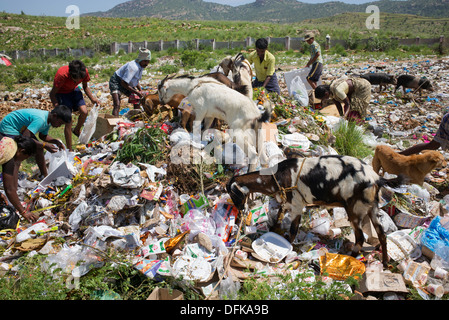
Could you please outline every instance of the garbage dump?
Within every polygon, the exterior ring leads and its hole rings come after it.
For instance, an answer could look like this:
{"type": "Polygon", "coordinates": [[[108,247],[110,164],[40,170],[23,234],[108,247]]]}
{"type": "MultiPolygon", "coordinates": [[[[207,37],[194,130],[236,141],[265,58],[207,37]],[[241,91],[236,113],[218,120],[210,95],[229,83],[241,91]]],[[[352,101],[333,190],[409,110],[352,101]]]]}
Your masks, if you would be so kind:
{"type": "MultiPolygon", "coordinates": [[[[33,175],[20,172],[19,191],[21,198],[39,218],[34,225],[19,219],[4,205],[1,220],[2,272],[14,273],[16,259],[25,254],[43,255],[45,259],[42,268],[64,279],[75,288],[81,278],[91,271],[105,265],[104,252],[112,248],[126,255],[131,266],[156,283],[177,278],[179,287],[172,292],[160,287],[149,296],[149,300],[184,299],[182,288],[193,287],[205,299],[236,298],[243,282],[250,279],[275,281],[280,275],[294,278],[304,274],[307,282],[322,281],[327,287],[354,277],[358,286],[345,286],[352,299],[404,300],[413,289],[423,300],[440,300],[449,293],[449,196],[447,190],[447,168],[431,171],[423,185],[404,185],[396,189],[384,188],[381,195],[379,218],[387,236],[389,268],[382,267],[376,232],[370,223],[362,223],[365,239],[364,250],[357,258],[350,255],[355,236],[343,208],[306,207],[297,238],[291,243],[283,237],[289,226],[288,211],[281,230],[274,230],[279,204],[273,197],[257,194],[252,195],[246,212],[240,212],[231,201],[225,187],[229,177],[247,172],[249,166],[239,159],[246,157],[237,145],[230,143],[219,146],[213,156],[204,151],[213,139],[213,135],[197,137],[181,128],[178,122],[165,118],[149,122],[149,116],[142,110],[122,110],[120,117],[112,117],[100,109],[90,113],[86,123],[96,123],[83,129],[88,138],[72,152],[63,151],[47,155],[49,174],[43,181],[37,181],[33,175]],[[188,161],[173,161],[183,151],[188,161]],[[217,159],[227,159],[218,165],[217,159]]],[[[377,70],[396,75],[407,73],[427,77],[436,89],[420,97],[410,90],[394,92],[394,85],[380,91],[374,86],[364,134],[364,142],[372,148],[379,144],[386,144],[400,151],[416,143],[432,139],[447,108],[449,98],[448,59],[426,59],[409,62],[375,61],[353,65],[327,66],[323,75],[323,83],[346,74],[366,74],[377,70]]],[[[264,149],[272,166],[294,154],[305,158],[339,153],[332,146],[332,137],[342,120],[331,106],[323,106],[318,110],[299,102],[289,94],[285,81],[281,79],[282,96],[269,96],[263,91],[255,91],[255,98],[271,99],[274,106],[273,116],[266,128],[273,129],[264,142],[264,149]]],[[[30,106],[50,110],[46,98],[49,87],[20,93],[8,93],[0,107],[3,113],[30,106]]],[[[107,84],[97,84],[92,89],[104,104],[110,103],[107,84]]]]}

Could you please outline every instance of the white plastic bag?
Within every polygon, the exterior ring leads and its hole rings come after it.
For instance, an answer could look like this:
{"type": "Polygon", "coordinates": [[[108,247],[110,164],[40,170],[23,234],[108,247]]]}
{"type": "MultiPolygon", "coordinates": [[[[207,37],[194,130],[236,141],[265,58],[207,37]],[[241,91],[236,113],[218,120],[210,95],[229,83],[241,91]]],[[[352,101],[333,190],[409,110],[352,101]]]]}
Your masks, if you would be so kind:
{"type": "Polygon", "coordinates": [[[290,96],[292,96],[299,102],[301,106],[308,106],[309,100],[306,87],[304,83],[301,79],[300,76],[296,76],[292,81],[290,87],[290,93],[289,91],[290,96]]]}
{"type": "Polygon", "coordinates": [[[90,140],[96,129],[96,124],[99,112],[99,108],[96,104],[91,110],[86,120],[83,128],[81,133],[79,137],[79,143],[82,144],[87,144],[90,140]]]}

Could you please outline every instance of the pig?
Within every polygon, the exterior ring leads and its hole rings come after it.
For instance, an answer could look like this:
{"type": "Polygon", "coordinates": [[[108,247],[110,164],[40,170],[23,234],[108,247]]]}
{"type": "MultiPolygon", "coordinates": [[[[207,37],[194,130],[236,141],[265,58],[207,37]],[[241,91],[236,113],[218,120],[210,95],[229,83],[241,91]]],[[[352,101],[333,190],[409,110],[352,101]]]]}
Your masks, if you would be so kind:
{"type": "Polygon", "coordinates": [[[420,97],[423,89],[428,90],[433,92],[434,90],[429,80],[425,78],[426,77],[421,78],[411,75],[402,75],[397,78],[397,82],[396,87],[394,92],[396,93],[400,86],[402,86],[404,94],[405,94],[406,90],[404,89],[408,88],[415,89],[412,93],[416,93],[418,90],[420,97]]]}
{"type": "Polygon", "coordinates": [[[372,85],[379,85],[379,92],[381,92],[383,86],[386,90],[388,84],[396,85],[396,80],[395,76],[384,73],[366,73],[368,74],[363,74],[359,76],[369,81],[372,85]]]}

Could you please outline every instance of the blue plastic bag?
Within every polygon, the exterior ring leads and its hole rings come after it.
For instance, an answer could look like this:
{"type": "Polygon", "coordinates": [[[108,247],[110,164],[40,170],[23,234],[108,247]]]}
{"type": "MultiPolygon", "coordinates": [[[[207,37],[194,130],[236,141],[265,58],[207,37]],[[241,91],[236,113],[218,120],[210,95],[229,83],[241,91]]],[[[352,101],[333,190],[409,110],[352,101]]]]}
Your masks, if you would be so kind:
{"type": "Polygon", "coordinates": [[[435,252],[435,249],[442,246],[449,246],[449,230],[446,229],[441,225],[439,216],[436,216],[431,222],[428,228],[426,229],[421,238],[421,244],[425,246],[433,252],[435,252]]]}

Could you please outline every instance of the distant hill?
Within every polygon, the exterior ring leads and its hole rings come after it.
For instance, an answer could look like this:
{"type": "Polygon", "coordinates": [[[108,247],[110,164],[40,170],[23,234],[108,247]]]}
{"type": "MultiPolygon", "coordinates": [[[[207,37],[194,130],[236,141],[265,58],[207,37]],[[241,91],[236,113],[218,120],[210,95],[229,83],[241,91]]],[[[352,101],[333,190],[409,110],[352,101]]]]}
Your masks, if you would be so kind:
{"type": "Polygon", "coordinates": [[[305,3],[294,0],[256,0],[252,3],[235,7],[197,0],[133,0],[118,5],[108,11],[87,13],[83,15],[87,16],[108,17],[153,17],[174,20],[216,20],[288,23],[298,22],[308,19],[328,17],[347,12],[365,12],[368,5],[377,5],[382,13],[390,13],[411,14],[420,16],[441,18],[442,17],[449,17],[449,0],[405,0],[399,1],[385,0],[375,1],[361,5],[349,4],[338,1],[316,4],[305,3]]]}

